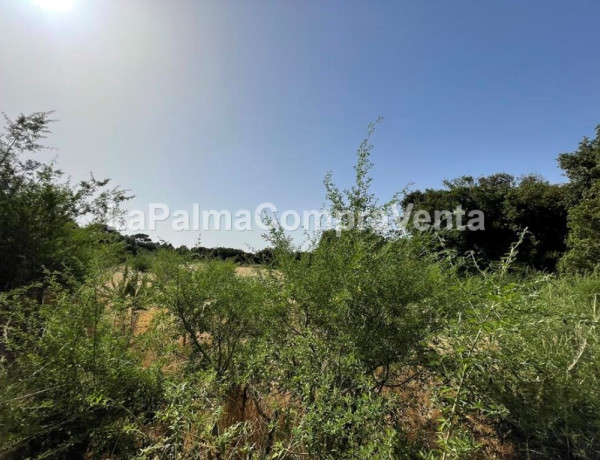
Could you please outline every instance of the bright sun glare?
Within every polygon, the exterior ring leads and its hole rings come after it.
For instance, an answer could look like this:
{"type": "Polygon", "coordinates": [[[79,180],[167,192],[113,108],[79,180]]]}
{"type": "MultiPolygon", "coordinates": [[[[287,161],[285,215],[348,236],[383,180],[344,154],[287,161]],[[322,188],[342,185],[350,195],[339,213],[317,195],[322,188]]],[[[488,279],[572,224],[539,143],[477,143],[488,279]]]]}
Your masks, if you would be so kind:
{"type": "Polygon", "coordinates": [[[33,0],[33,4],[34,3],[44,9],[50,11],[54,11],[58,12],[62,11],[66,11],[72,8],[76,0],[33,0]]]}

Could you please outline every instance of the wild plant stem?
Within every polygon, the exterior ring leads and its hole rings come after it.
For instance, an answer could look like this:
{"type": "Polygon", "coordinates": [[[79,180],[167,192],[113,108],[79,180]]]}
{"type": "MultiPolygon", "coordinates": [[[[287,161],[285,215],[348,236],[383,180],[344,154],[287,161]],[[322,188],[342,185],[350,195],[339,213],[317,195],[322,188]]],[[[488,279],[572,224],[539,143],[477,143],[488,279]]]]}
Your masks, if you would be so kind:
{"type": "MultiPolygon", "coordinates": [[[[453,430],[453,420],[457,410],[459,400],[463,385],[466,379],[470,366],[468,363],[463,366],[463,368],[456,395],[453,404],[449,417],[448,429],[447,430],[444,438],[444,442],[446,445],[449,440],[453,430]]],[[[467,354],[467,358],[469,358],[474,350],[483,330],[484,329],[480,328],[467,354]]],[[[442,456],[442,460],[445,460],[447,456],[447,451],[445,450],[442,456]]]]}

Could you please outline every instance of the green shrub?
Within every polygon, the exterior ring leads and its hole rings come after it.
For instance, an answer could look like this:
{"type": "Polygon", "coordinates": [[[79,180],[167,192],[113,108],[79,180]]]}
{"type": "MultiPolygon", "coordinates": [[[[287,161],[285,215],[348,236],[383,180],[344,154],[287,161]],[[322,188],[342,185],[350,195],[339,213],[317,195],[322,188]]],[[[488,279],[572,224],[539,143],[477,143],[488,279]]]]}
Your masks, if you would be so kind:
{"type": "Polygon", "coordinates": [[[5,333],[2,340],[2,348],[13,357],[3,361],[0,382],[0,436],[2,440],[2,453],[17,457],[56,458],[72,458],[88,452],[110,452],[125,459],[133,453],[143,437],[133,427],[142,425],[159,406],[162,395],[159,375],[151,369],[142,368],[140,355],[133,350],[128,337],[122,336],[114,325],[114,319],[107,308],[106,300],[99,297],[95,278],[93,283],[72,288],[72,293],[55,283],[51,285],[52,301],[41,305],[18,292],[1,295],[0,302],[5,333]]]}
{"type": "MultiPolygon", "coordinates": [[[[444,344],[439,355],[440,373],[446,376],[440,403],[448,408],[446,423],[442,428],[444,441],[448,441],[449,426],[465,422],[468,415],[484,416],[496,421],[499,431],[510,431],[517,446],[525,455],[541,458],[596,458],[600,452],[600,394],[598,383],[600,366],[595,358],[600,350],[596,327],[599,319],[598,300],[600,296],[600,279],[596,277],[563,276],[559,278],[538,275],[527,278],[517,278],[509,273],[506,266],[502,270],[468,278],[461,285],[469,300],[468,306],[455,321],[450,321],[440,339],[444,344]]],[[[451,444],[445,447],[452,450],[451,444]]]]}

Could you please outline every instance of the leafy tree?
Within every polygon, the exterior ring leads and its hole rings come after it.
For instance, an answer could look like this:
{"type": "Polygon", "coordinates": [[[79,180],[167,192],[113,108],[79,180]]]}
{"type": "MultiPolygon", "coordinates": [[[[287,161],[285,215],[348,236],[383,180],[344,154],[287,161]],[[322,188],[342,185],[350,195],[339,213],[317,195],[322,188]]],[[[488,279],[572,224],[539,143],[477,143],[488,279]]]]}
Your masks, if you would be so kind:
{"type": "Polygon", "coordinates": [[[561,262],[561,266],[565,271],[584,272],[592,271],[600,267],[600,127],[598,125],[596,138],[591,140],[585,137],[580,144],[578,150],[572,153],[564,153],[559,156],[559,163],[570,180],[569,186],[571,203],[575,206],[569,211],[568,223],[569,229],[568,243],[569,251],[561,262]]]}
{"type": "Polygon", "coordinates": [[[569,248],[568,252],[561,261],[561,268],[567,271],[574,272],[591,272],[600,269],[600,181],[598,181],[594,187],[586,192],[586,197],[577,206],[573,207],[569,213],[568,225],[570,230],[567,241],[569,248]]]}
{"type": "Polygon", "coordinates": [[[520,249],[518,262],[540,269],[553,270],[559,258],[565,250],[566,226],[566,191],[559,185],[555,185],[536,175],[529,175],[518,179],[509,174],[501,173],[485,177],[475,178],[467,176],[444,182],[445,189],[431,189],[409,193],[403,200],[404,209],[413,204],[413,213],[420,209],[426,210],[433,217],[436,211],[454,211],[459,205],[464,211],[481,210],[485,217],[485,229],[473,231],[456,229],[448,226],[448,218],[443,216],[438,226],[440,235],[443,239],[445,248],[454,250],[461,254],[472,252],[480,265],[485,266],[500,259],[519,238],[520,233],[525,229],[529,229],[529,235],[520,249]]]}
{"type": "Polygon", "coordinates": [[[98,180],[93,177],[74,186],[62,180],[63,172],[55,168],[53,162],[43,162],[34,158],[43,148],[42,141],[49,132],[49,126],[52,121],[50,112],[39,112],[27,116],[21,115],[14,121],[5,116],[6,124],[4,133],[0,134],[0,209],[0,291],[7,290],[42,279],[44,271],[54,271],[68,269],[82,275],[85,262],[97,241],[108,237],[101,232],[102,226],[94,225],[83,228],[78,222],[86,218],[94,224],[99,224],[118,214],[120,204],[130,197],[121,188],[107,189],[108,180],[98,180]]]}
{"type": "Polygon", "coordinates": [[[596,136],[594,139],[584,138],[575,152],[559,154],[558,160],[560,167],[565,171],[565,175],[569,178],[569,187],[571,194],[571,199],[574,204],[579,203],[582,199],[586,199],[595,187],[596,183],[600,180],[600,124],[596,129],[596,136]]]}
{"type": "Polygon", "coordinates": [[[566,250],[567,220],[567,192],[564,186],[557,184],[551,184],[540,176],[531,175],[520,178],[517,185],[508,191],[504,210],[513,232],[513,242],[517,241],[519,233],[524,230],[528,230],[517,254],[517,262],[548,271],[554,271],[558,261],[566,250]]]}

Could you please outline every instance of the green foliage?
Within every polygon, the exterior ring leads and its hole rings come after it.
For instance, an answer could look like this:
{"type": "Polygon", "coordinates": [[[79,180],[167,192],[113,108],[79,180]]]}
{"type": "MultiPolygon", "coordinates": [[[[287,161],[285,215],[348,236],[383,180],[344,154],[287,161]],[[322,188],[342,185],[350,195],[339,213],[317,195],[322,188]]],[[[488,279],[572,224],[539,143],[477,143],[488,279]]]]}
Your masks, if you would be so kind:
{"type": "Polygon", "coordinates": [[[275,227],[271,234],[278,276],[274,277],[280,306],[274,309],[276,330],[265,337],[270,358],[266,360],[267,371],[262,374],[280,376],[272,385],[285,391],[300,407],[296,413],[297,423],[291,435],[311,456],[321,458],[384,458],[404,450],[402,428],[396,422],[394,392],[382,390],[396,387],[401,373],[423,361],[427,351],[426,340],[440,325],[440,321],[454,310],[453,294],[448,289],[454,271],[429,252],[430,236],[404,238],[387,228],[376,227],[368,218],[386,209],[394,199],[380,207],[369,190],[370,150],[367,137],[357,152],[356,184],[342,193],[331,181],[331,175],[326,178],[327,194],[334,212],[366,216],[363,229],[343,230],[340,236],[326,232],[311,251],[298,257],[298,250],[280,229],[275,227]]]}
{"type": "Polygon", "coordinates": [[[415,238],[411,240],[400,238],[388,240],[369,232],[347,231],[339,237],[323,240],[311,254],[298,260],[292,256],[279,261],[279,269],[286,280],[284,288],[285,297],[295,304],[301,317],[296,320],[306,327],[313,327],[323,332],[332,345],[347,342],[351,344],[367,367],[371,369],[401,361],[418,352],[419,345],[427,334],[436,327],[436,320],[452,307],[445,294],[447,279],[433,256],[427,254],[427,242],[415,238]]]}
{"type": "Polygon", "coordinates": [[[162,395],[160,378],[154,371],[140,367],[141,356],[134,351],[128,337],[120,333],[114,326],[114,319],[96,288],[101,279],[94,279],[91,283],[67,290],[55,283],[51,284],[52,301],[40,305],[32,301],[18,291],[0,296],[4,329],[2,345],[5,354],[0,381],[0,436],[3,440],[2,453],[18,457],[55,458],[71,458],[82,455],[87,451],[112,451],[116,455],[126,457],[133,452],[140,438],[129,428],[143,422],[157,408],[162,395]]]}
{"type": "Polygon", "coordinates": [[[569,186],[572,202],[576,204],[587,197],[588,193],[595,187],[600,178],[600,124],[596,129],[596,136],[594,139],[584,138],[575,152],[560,154],[558,158],[559,165],[565,172],[570,181],[569,186]]]}
{"type": "Polygon", "coordinates": [[[176,458],[180,459],[219,458],[222,452],[227,452],[228,458],[247,458],[253,453],[250,435],[253,433],[248,423],[237,423],[229,426],[222,430],[215,429],[223,415],[225,406],[226,396],[214,373],[202,371],[189,374],[183,379],[173,379],[165,384],[165,403],[155,416],[163,431],[159,436],[152,436],[152,442],[137,451],[136,459],[176,458]]]}
{"type": "Polygon", "coordinates": [[[92,176],[90,180],[81,182],[77,187],[61,180],[63,173],[54,167],[52,162],[46,163],[24,157],[38,154],[43,148],[41,142],[49,132],[51,113],[41,112],[27,116],[21,115],[14,121],[6,118],[5,133],[0,135],[0,237],[0,292],[43,279],[44,271],[63,271],[65,268],[83,276],[88,255],[105,235],[101,235],[101,227],[93,226],[87,229],[80,228],[76,220],[87,217],[98,224],[119,213],[119,205],[129,197],[119,188],[107,189],[108,180],[97,180],[92,176]]]}
{"type": "MultiPolygon", "coordinates": [[[[562,186],[550,184],[544,179],[534,175],[527,176],[517,179],[507,174],[496,174],[476,179],[466,176],[444,183],[446,188],[441,190],[430,189],[410,193],[403,199],[403,208],[407,208],[410,203],[414,204],[414,212],[420,209],[427,210],[433,217],[436,211],[446,210],[452,212],[460,205],[464,211],[482,210],[485,217],[485,230],[469,231],[461,231],[455,228],[447,229],[445,218],[441,222],[439,234],[443,239],[445,248],[452,249],[463,255],[471,251],[480,265],[486,266],[497,261],[507,252],[523,230],[528,228],[529,232],[520,249],[517,262],[542,270],[553,271],[558,260],[565,250],[567,203],[567,190],[562,186]]],[[[462,225],[467,223],[466,216],[462,225]]]]}
{"type": "Polygon", "coordinates": [[[295,355],[298,365],[289,391],[298,402],[301,408],[301,415],[292,433],[295,440],[302,444],[311,457],[320,458],[387,458],[393,453],[399,438],[398,427],[389,423],[388,419],[394,411],[394,398],[384,397],[373,391],[373,378],[365,374],[365,366],[352,351],[345,347],[345,351],[330,348],[328,344],[322,343],[315,337],[310,337],[304,344],[302,339],[295,340],[295,355]]]}
{"type": "Polygon", "coordinates": [[[569,233],[568,240],[569,252],[565,255],[561,261],[561,268],[568,272],[579,272],[588,273],[596,271],[600,268],[600,181],[596,185],[596,190],[588,194],[588,198],[584,200],[569,211],[569,233]]]}
{"type": "MultiPolygon", "coordinates": [[[[169,245],[153,243],[145,234],[122,237],[99,224],[80,226],[77,221],[88,212],[104,215],[125,196],[120,191],[100,192],[106,181],[69,186],[51,166],[20,161],[17,154],[37,151],[47,130],[48,114],[36,114],[10,122],[1,146],[0,197],[9,217],[0,219],[1,246],[0,345],[0,455],[9,458],[359,458],[491,458],[499,455],[493,444],[501,443],[515,458],[595,458],[600,456],[599,313],[600,281],[598,274],[553,276],[515,270],[521,263],[550,269],[561,251],[564,228],[549,219],[564,223],[566,189],[533,176],[520,179],[501,174],[475,180],[466,177],[447,183],[447,190],[419,192],[407,197],[437,210],[458,205],[485,210],[489,235],[443,233],[444,247],[432,233],[404,235],[371,219],[389,208],[399,196],[380,206],[370,189],[372,127],[357,152],[355,185],[342,191],[326,176],[326,190],[332,211],[366,217],[363,227],[319,234],[308,250],[300,250],[280,228],[274,227],[269,237],[273,247],[253,256],[236,250],[174,249],[169,245]],[[259,255],[269,264],[241,270],[236,263],[256,261],[259,255]],[[471,248],[485,265],[476,265],[464,253],[471,248]],[[426,412],[432,414],[420,430],[413,427],[426,412]],[[477,425],[489,427],[483,436],[477,425]],[[10,256],[14,246],[20,258],[10,256]]],[[[598,200],[594,190],[593,142],[584,143],[579,156],[562,157],[576,189],[583,190],[569,217],[571,251],[561,262],[569,269],[592,272],[597,262],[598,200]]]]}
{"type": "Polygon", "coordinates": [[[508,331],[498,330],[497,337],[502,352],[495,353],[496,371],[490,370],[489,392],[509,411],[506,421],[516,427],[527,441],[530,449],[544,453],[544,457],[557,457],[595,458],[600,453],[600,397],[598,382],[600,369],[595,358],[600,349],[596,327],[599,319],[598,300],[600,293],[600,281],[596,278],[566,277],[552,282],[543,282],[529,294],[530,300],[526,303],[522,302],[528,309],[518,315],[507,315],[503,328],[508,331]]]}
{"type": "Polygon", "coordinates": [[[236,267],[232,262],[207,261],[197,264],[193,267],[183,265],[178,257],[171,253],[164,253],[157,260],[157,278],[155,284],[157,291],[157,301],[171,311],[189,338],[193,347],[190,358],[201,367],[214,370],[219,380],[227,374],[234,371],[234,366],[241,360],[240,355],[251,348],[253,338],[259,334],[259,324],[257,320],[264,299],[262,286],[257,279],[250,277],[243,278],[236,275],[236,267]]]}
{"type": "Polygon", "coordinates": [[[128,259],[127,263],[133,270],[141,272],[145,272],[149,271],[149,270],[152,265],[152,259],[150,255],[141,253],[143,254],[138,254],[128,259]]]}
{"type": "Polygon", "coordinates": [[[584,138],[577,151],[559,155],[559,164],[565,171],[570,180],[569,187],[572,202],[574,205],[569,212],[568,222],[569,228],[568,244],[569,250],[561,262],[561,269],[570,272],[590,273],[599,267],[600,262],[600,126],[598,126],[596,138],[592,140],[584,138]]]}
{"type": "Polygon", "coordinates": [[[487,271],[476,277],[469,277],[460,285],[469,305],[438,339],[439,355],[435,364],[446,378],[438,400],[447,407],[441,428],[441,452],[452,457],[462,456],[452,443],[453,427],[468,424],[468,418],[486,417],[516,436],[523,455],[545,458],[595,458],[599,451],[600,396],[597,379],[600,371],[594,358],[600,344],[597,339],[596,327],[599,317],[597,306],[600,284],[598,278],[564,277],[559,279],[548,276],[516,279],[508,270],[515,255],[514,250],[498,271],[487,271]]]}

